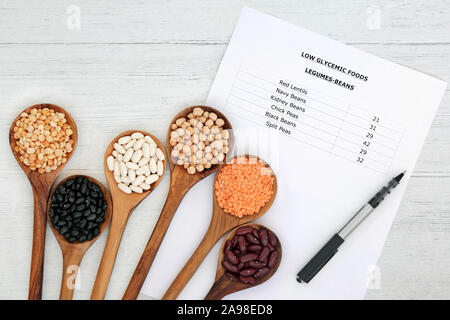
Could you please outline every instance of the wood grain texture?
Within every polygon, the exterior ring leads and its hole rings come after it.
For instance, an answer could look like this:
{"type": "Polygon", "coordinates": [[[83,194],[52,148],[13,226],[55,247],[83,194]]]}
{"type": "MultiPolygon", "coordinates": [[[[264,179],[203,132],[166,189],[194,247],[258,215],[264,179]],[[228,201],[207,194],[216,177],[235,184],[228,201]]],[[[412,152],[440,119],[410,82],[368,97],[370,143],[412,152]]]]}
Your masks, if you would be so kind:
{"type": "MultiPolygon", "coordinates": [[[[209,90],[241,9],[244,4],[390,60],[450,81],[450,7],[448,1],[438,0],[423,1],[385,0],[338,1],[332,0],[316,1],[270,0],[248,1],[197,0],[188,2],[180,0],[126,1],[54,1],[5,0],[0,3],[0,61],[2,68],[0,75],[0,135],[6,137],[13,118],[26,106],[45,101],[63,106],[76,119],[79,132],[77,151],[58,179],[74,174],[87,174],[105,183],[102,161],[105,147],[116,134],[132,127],[145,129],[164,142],[168,123],[177,112],[188,106],[203,103],[209,90]],[[81,30],[70,30],[66,25],[68,15],[65,9],[73,4],[79,5],[81,12],[81,30]],[[368,28],[368,20],[372,11],[380,10],[380,28],[368,28]]],[[[380,285],[368,290],[367,299],[396,298],[447,298],[450,294],[450,193],[450,91],[448,88],[417,164],[379,263],[380,285]]],[[[10,153],[6,138],[0,139],[0,147],[7,151],[0,153],[0,261],[7,261],[0,264],[0,298],[27,299],[29,264],[24,258],[31,256],[33,198],[31,188],[10,153]]],[[[106,298],[120,300],[160,213],[169,188],[169,179],[164,179],[152,195],[152,200],[143,202],[134,212],[124,233],[106,298]]],[[[89,299],[106,239],[103,235],[86,253],[79,271],[74,299],[89,299]]],[[[52,235],[47,234],[46,243],[43,299],[58,299],[62,262],[57,242],[52,235]]]]}

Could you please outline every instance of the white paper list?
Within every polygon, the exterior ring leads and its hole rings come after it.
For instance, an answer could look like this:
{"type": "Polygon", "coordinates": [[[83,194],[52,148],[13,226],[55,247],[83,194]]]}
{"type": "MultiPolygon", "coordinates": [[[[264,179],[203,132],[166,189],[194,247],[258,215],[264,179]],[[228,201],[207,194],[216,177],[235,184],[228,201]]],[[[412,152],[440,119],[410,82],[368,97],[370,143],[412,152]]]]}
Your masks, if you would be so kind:
{"type": "MultiPolygon", "coordinates": [[[[248,153],[259,156],[270,164],[277,176],[278,192],[272,208],[256,222],[266,225],[279,236],[283,252],[281,264],[276,274],[262,285],[230,295],[225,299],[362,299],[370,282],[384,271],[376,268],[376,263],[427,134],[446,87],[446,83],[427,75],[377,57],[249,8],[244,8],[239,19],[205,104],[217,108],[230,120],[235,132],[237,154],[248,153]],[[400,184],[360,226],[349,236],[336,255],[309,284],[298,284],[296,274],[335,232],[339,230],[367,200],[391,178],[404,170],[408,171],[400,184]]],[[[142,290],[147,295],[160,298],[199,244],[208,227],[211,216],[213,181],[214,177],[210,176],[198,184],[188,193],[178,209],[153,264],[142,290]]],[[[212,250],[179,297],[183,299],[203,299],[214,280],[219,248],[219,243],[212,250]]]]}

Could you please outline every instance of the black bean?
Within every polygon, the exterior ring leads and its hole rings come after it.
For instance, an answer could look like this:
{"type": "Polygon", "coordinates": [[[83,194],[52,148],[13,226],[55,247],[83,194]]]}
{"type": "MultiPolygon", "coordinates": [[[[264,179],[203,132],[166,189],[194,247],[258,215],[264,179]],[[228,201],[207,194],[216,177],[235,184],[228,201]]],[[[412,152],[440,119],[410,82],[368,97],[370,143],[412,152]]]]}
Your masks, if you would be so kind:
{"type": "Polygon", "coordinates": [[[71,231],[71,235],[76,237],[77,236],[81,233],[79,231],[74,229],[74,230],[71,231]]]}
{"type": "Polygon", "coordinates": [[[87,236],[87,240],[89,240],[89,241],[93,239],[93,235],[92,232],[89,232],[87,236]]]}
{"type": "Polygon", "coordinates": [[[87,194],[87,184],[85,183],[84,182],[81,186],[80,191],[82,194],[87,194]]]}
{"type": "Polygon", "coordinates": [[[97,209],[96,206],[92,205],[90,205],[89,208],[92,213],[96,213],[97,209]]]}
{"type": "Polygon", "coordinates": [[[62,234],[64,234],[69,230],[67,226],[64,226],[60,228],[59,232],[62,234]]]}
{"type": "Polygon", "coordinates": [[[79,242],[82,242],[87,240],[87,236],[85,235],[81,235],[78,239],[79,242]]]}
{"type": "Polygon", "coordinates": [[[86,209],[86,205],[84,204],[80,204],[76,207],[77,211],[82,211],[86,209]]]}
{"type": "Polygon", "coordinates": [[[66,181],[65,185],[66,187],[70,187],[75,181],[72,179],[70,179],[66,181]]]}
{"type": "Polygon", "coordinates": [[[96,219],[96,215],[94,214],[90,214],[87,218],[88,221],[92,221],[96,219]]]}
{"type": "Polygon", "coordinates": [[[97,227],[94,229],[93,236],[96,237],[100,232],[100,231],[99,227],[97,227]]]}
{"type": "Polygon", "coordinates": [[[85,219],[81,219],[80,223],[79,225],[81,229],[84,229],[87,223],[87,220],[85,219]]]}
{"type": "Polygon", "coordinates": [[[98,198],[98,193],[95,191],[91,191],[90,194],[91,197],[94,198],[98,198]]]}
{"type": "Polygon", "coordinates": [[[82,216],[82,212],[77,211],[73,213],[73,217],[76,218],[80,218],[82,216]]]}
{"type": "Polygon", "coordinates": [[[83,197],[78,197],[75,202],[77,205],[80,204],[85,203],[85,198],[83,197]]]}
{"type": "Polygon", "coordinates": [[[102,217],[97,217],[95,221],[97,223],[102,223],[105,219],[102,217]]]}

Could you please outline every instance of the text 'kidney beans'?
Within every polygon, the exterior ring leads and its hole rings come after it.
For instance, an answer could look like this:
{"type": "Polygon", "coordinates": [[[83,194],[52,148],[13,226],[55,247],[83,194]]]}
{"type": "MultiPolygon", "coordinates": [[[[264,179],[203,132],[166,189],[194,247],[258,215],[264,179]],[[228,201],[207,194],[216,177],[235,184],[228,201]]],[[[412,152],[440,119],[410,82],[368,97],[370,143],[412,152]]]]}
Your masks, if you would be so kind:
{"type": "Polygon", "coordinates": [[[244,226],[237,229],[232,239],[227,240],[224,246],[224,256],[222,264],[226,271],[225,275],[232,281],[241,281],[248,284],[255,284],[257,280],[264,277],[277,265],[279,257],[279,242],[275,234],[269,230],[262,228],[259,230],[250,226],[244,226]]]}
{"type": "Polygon", "coordinates": [[[101,188],[95,183],[91,182],[83,176],[68,180],[57,188],[52,195],[49,214],[53,227],[70,242],[82,242],[92,239],[100,233],[100,225],[105,219],[105,211],[107,207],[107,203],[103,195],[101,188]]]}

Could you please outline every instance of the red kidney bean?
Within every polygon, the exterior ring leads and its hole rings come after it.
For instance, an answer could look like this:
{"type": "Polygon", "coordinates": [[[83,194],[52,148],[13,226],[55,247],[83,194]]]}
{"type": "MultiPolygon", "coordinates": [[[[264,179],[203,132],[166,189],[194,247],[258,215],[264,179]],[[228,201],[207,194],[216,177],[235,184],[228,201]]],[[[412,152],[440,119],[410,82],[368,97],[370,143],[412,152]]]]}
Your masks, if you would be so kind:
{"type": "Polygon", "coordinates": [[[258,270],[254,275],[255,278],[261,278],[268,274],[270,270],[270,268],[266,267],[263,268],[258,270]]]}
{"type": "Polygon", "coordinates": [[[248,253],[240,257],[240,262],[244,262],[243,263],[256,260],[258,256],[256,253],[248,253]]]}
{"type": "Polygon", "coordinates": [[[274,268],[278,260],[279,254],[277,251],[273,251],[270,256],[268,262],[268,267],[270,268],[274,268]]]}
{"type": "Polygon", "coordinates": [[[231,240],[227,240],[225,243],[223,251],[225,252],[223,253],[225,253],[230,250],[232,246],[232,242],[231,240]]]}
{"type": "Polygon", "coordinates": [[[226,271],[225,276],[232,281],[240,281],[249,284],[255,284],[257,279],[264,278],[278,263],[280,255],[278,249],[278,239],[274,233],[264,228],[258,229],[248,226],[244,226],[237,229],[232,239],[225,242],[224,247],[224,257],[222,265],[226,271]]]}
{"type": "Polygon", "coordinates": [[[247,247],[247,250],[252,252],[256,252],[258,253],[262,250],[262,246],[258,245],[251,245],[247,247]]]}
{"type": "Polygon", "coordinates": [[[239,259],[232,253],[234,252],[228,251],[226,253],[226,259],[231,263],[234,265],[237,265],[239,263],[239,259]]]}
{"type": "Polygon", "coordinates": [[[233,281],[238,281],[239,279],[233,274],[229,272],[226,272],[225,275],[227,278],[233,281]]]}
{"type": "Polygon", "coordinates": [[[268,234],[270,244],[274,247],[276,247],[277,243],[278,243],[276,235],[273,232],[269,231],[268,234]]]}
{"type": "Polygon", "coordinates": [[[260,254],[259,255],[258,260],[261,261],[266,261],[269,255],[270,251],[271,250],[267,247],[264,247],[260,254]]]}
{"type": "Polygon", "coordinates": [[[241,227],[236,230],[236,235],[244,235],[252,232],[253,230],[254,229],[250,226],[243,226],[245,227],[241,227]]]}
{"type": "Polygon", "coordinates": [[[256,273],[256,269],[248,268],[246,269],[244,269],[240,271],[240,275],[245,277],[254,275],[256,273]]]}
{"type": "Polygon", "coordinates": [[[262,246],[267,246],[269,243],[268,235],[267,231],[263,229],[263,230],[260,231],[259,234],[260,235],[259,238],[262,246]]]}
{"type": "Polygon", "coordinates": [[[233,273],[237,273],[238,271],[236,266],[227,261],[223,261],[222,264],[223,267],[228,271],[233,273]]]}
{"type": "Polygon", "coordinates": [[[259,269],[265,267],[266,265],[266,264],[260,261],[252,261],[248,262],[248,267],[259,269]]]}
{"type": "Polygon", "coordinates": [[[239,249],[242,254],[245,254],[246,252],[246,242],[244,236],[239,236],[238,239],[238,243],[239,249]]]}
{"type": "Polygon", "coordinates": [[[246,234],[246,237],[247,241],[253,244],[255,244],[259,245],[260,243],[258,239],[254,236],[251,234],[246,234]]]}
{"type": "Polygon", "coordinates": [[[256,281],[254,277],[250,276],[248,277],[240,276],[239,279],[243,282],[247,284],[255,284],[256,281]]]}

